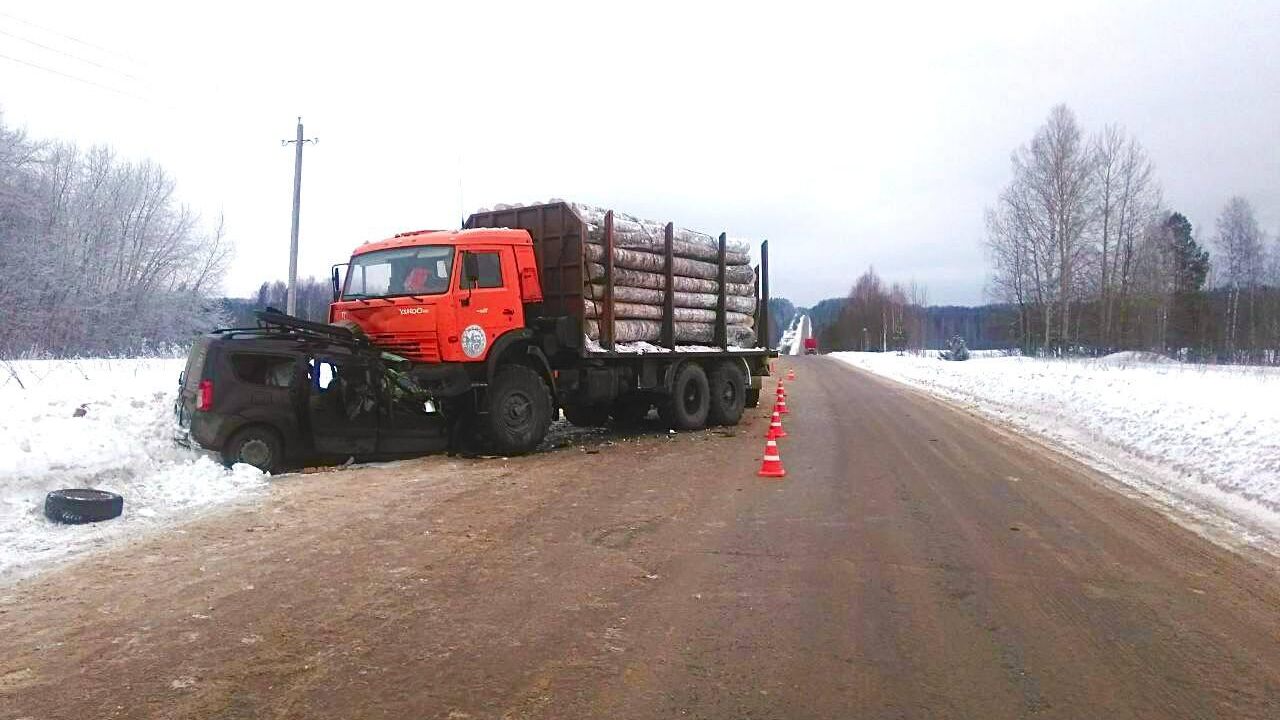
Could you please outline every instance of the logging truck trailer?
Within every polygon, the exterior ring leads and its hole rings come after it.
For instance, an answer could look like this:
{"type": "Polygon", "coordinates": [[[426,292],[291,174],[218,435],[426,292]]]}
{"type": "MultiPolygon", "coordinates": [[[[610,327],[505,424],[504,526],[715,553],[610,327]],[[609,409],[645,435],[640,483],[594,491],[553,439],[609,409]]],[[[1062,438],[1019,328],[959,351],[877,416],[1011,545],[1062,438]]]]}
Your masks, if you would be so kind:
{"type": "Polygon", "coordinates": [[[654,241],[661,272],[642,274],[660,292],[661,306],[648,305],[657,334],[651,342],[621,342],[618,328],[632,327],[620,315],[616,277],[627,273],[615,264],[615,213],[584,220],[581,206],[557,202],[473,213],[460,230],[406,232],[356,248],[348,263],[334,266],[329,321],[366,337],[374,346],[413,361],[410,377],[431,399],[428,404],[448,426],[451,438],[483,437],[491,451],[514,455],[535,449],[561,410],[571,423],[583,426],[639,423],[654,407],[665,424],[678,431],[738,423],[745,407],[756,407],[773,352],[768,349],[768,242],[760,244],[760,265],[751,269],[753,298],[729,297],[726,283],[726,235],[711,239],[716,280],[698,287],[715,291],[698,296],[715,308],[697,311],[707,342],[688,342],[686,312],[675,304],[681,243],[670,223],[654,241]],[[753,315],[747,324],[728,309],[731,300],[740,312],[754,298],[753,315]],[[753,326],[757,341],[742,342],[742,328],[753,326]]]}

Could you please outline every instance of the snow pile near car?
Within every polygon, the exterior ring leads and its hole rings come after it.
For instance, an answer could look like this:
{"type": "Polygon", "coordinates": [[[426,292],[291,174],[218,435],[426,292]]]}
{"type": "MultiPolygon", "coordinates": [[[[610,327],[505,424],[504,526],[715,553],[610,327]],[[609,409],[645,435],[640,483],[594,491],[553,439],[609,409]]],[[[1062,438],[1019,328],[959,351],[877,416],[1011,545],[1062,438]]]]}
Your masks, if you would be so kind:
{"type": "Polygon", "coordinates": [[[0,580],[25,573],[55,559],[65,557],[152,526],[160,526],[197,509],[229,501],[266,486],[263,474],[247,465],[228,470],[207,453],[178,447],[173,441],[176,429],[172,408],[184,360],[171,359],[18,360],[0,365],[0,490],[0,580]],[[46,492],[64,487],[89,487],[117,492],[126,498],[123,517],[95,525],[65,526],[49,522],[41,513],[46,492]]]}
{"type": "Polygon", "coordinates": [[[1052,440],[1123,481],[1185,509],[1210,507],[1247,526],[1280,528],[1280,368],[1238,367],[1186,365],[1146,353],[1120,353],[1097,360],[1068,360],[980,356],[963,363],[941,362],[935,358],[885,353],[835,353],[846,363],[926,390],[1052,440]]]}

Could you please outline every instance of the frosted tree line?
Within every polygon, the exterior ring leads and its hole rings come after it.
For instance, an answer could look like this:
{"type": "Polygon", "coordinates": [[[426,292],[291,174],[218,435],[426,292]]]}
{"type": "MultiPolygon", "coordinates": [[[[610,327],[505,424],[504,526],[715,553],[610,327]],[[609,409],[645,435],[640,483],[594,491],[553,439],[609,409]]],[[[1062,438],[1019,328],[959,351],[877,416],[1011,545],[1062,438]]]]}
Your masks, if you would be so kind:
{"type": "Polygon", "coordinates": [[[1123,349],[1153,350],[1190,359],[1247,362],[1280,362],[1280,239],[1269,242],[1246,198],[1230,197],[1219,215],[1208,243],[1197,235],[1188,219],[1165,205],[1152,160],[1138,140],[1114,125],[1087,136],[1068,107],[1056,106],[1028,144],[1016,149],[1011,158],[1012,179],[986,214],[986,244],[992,268],[988,290],[994,299],[1014,307],[1009,335],[1027,351],[1094,354],[1123,349]]]}
{"type": "Polygon", "coordinates": [[[215,297],[232,250],[220,218],[209,225],[176,198],[174,178],[155,162],[122,159],[104,145],[84,149],[69,143],[39,141],[6,124],[0,114],[0,328],[0,357],[39,355],[109,355],[145,353],[187,343],[192,335],[221,322],[221,304],[215,297]]]}

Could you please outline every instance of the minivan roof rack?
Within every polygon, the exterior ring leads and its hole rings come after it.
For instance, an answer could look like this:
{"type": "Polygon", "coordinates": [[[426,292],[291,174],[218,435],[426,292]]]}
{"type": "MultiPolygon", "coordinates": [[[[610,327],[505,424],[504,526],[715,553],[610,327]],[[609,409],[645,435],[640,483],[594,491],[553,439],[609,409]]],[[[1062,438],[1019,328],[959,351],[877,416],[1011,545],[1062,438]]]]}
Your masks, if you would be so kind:
{"type": "Polygon", "coordinates": [[[290,331],[298,335],[355,348],[371,348],[371,344],[365,336],[355,334],[348,328],[336,325],[305,320],[269,307],[254,313],[263,329],[281,329],[290,331]]]}

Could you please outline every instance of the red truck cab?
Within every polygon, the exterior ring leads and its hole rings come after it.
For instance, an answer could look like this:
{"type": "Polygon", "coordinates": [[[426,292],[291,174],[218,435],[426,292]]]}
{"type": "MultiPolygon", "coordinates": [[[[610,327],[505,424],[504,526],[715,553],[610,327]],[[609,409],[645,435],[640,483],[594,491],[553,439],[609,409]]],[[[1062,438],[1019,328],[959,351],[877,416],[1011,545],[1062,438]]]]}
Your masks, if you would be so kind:
{"type": "Polygon", "coordinates": [[[365,244],[354,251],[330,309],[329,322],[356,325],[378,346],[419,363],[483,363],[499,337],[525,326],[526,305],[541,302],[542,296],[531,236],[524,230],[483,228],[448,231],[417,231],[398,234],[392,238],[365,244]]]}
{"type": "Polygon", "coordinates": [[[817,354],[818,350],[817,338],[809,337],[804,339],[804,354],[811,355],[817,354]]]}

